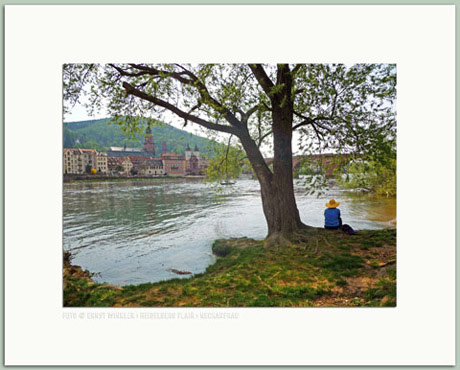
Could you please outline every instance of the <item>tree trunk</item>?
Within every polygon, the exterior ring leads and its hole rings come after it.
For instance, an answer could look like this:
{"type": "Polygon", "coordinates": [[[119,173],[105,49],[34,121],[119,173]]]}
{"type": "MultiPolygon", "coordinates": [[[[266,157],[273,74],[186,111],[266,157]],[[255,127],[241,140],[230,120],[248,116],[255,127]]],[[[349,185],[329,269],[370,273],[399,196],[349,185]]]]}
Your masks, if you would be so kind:
{"type": "Polygon", "coordinates": [[[260,183],[263,208],[268,226],[267,245],[288,243],[292,234],[299,230],[308,227],[301,222],[294,194],[293,179],[292,144],[293,102],[291,97],[292,83],[292,75],[287,65],[278,65],[277,85],[283,87],[280,91],[271,97],[273,138],[274,149],[273,174],[268,168],[257,146],[249,137],[240,138],[260,183]]]}
{"type": "Polygon", "coordinates": [[[274,149],[273,172],[273,179],[272,183],[276,206],[275,213],[277,220],[275,232],[290,233],[295,231],[304,226],[301,221],[295,199],[293,181],[292,141],[292,116],[281,113],[282,114],[274,114],[273,119],[273,139],[274,149]]]}
{"type": "Polygon", "coordinates": [[[266,240],[266,245],[281,244],[288,244],[291,235],[298,230],[307,227],[301,222],[294,195],[292,165],[292,151],[291,147],[292,133],[282,130],[279,132],[274,133],[275,155],[273,164],[274,168],[273,174],[269,169],[256,144],[249,136],[240,138],[244,148],[252,165],[260,184],[263,209],[268,228],[268,232],[266,240]]]}

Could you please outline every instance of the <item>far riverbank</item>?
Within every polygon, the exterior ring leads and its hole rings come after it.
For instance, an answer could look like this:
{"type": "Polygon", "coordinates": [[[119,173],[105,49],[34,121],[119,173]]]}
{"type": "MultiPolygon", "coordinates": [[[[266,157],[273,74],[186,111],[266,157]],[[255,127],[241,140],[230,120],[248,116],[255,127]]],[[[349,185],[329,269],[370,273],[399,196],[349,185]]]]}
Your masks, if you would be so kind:
{"type": "Polygon", "coordinates": [[[153,176],[148,177],[134,176],[112,176],[76,175],[67,175],[63,177],[63,183],[80,182],[86,182],[109,181],[127,181],[125,180],[136,181],[154,180],[165,179],[203,179],[206,177],[204,176],[189,175],[185,176],[157,176],[153,177],[153,176]]]}

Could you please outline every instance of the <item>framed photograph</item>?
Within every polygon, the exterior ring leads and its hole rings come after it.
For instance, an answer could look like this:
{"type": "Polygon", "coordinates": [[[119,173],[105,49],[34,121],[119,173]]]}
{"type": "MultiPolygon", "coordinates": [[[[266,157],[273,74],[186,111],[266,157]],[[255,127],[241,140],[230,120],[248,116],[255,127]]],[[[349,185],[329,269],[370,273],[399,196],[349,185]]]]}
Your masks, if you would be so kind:
{"type": "Polygon", "coordinates": [[[455,361],[455,16],[455,6],[335,5],[177,5],[121,6],[5,6],[5,321],[6,365],[452,365],[455,361]],[[35,32],[24,32],[24,23],[35,32]]]}

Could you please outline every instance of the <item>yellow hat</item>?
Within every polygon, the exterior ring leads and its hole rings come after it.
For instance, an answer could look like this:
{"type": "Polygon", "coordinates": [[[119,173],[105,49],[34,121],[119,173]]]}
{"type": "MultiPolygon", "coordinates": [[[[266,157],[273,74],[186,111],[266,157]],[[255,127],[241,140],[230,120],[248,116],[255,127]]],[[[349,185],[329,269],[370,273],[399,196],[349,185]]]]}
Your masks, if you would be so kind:
{"type": "Polygon", "coordinates": [[[326,202],[326,207],[331,208],[335,208],[339,206],[340,204],[341,203],[337,202],[333,199],[331,199],[327,204],[326,202]]]}

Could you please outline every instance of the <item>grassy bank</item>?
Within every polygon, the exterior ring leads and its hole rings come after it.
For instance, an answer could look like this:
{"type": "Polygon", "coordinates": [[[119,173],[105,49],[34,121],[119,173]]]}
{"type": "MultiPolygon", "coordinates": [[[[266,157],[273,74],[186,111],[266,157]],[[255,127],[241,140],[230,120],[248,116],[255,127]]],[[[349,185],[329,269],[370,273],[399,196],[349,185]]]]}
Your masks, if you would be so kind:
{"type": "Polygon", "coordinates": [[[244,238],[215,241],[212,252],[221,257],[203,273],[187,279],[177,279],[161,282],[120,287],[95,283],[88,272],[70,263],[69,256],[64,255],[64,306],[233,306],[396,306],[396,229],[358,231],[357,235],[351,236],[338,231],[315,229],[297,238],[291,246],[263,248],[263,241],[244,238]]]}

